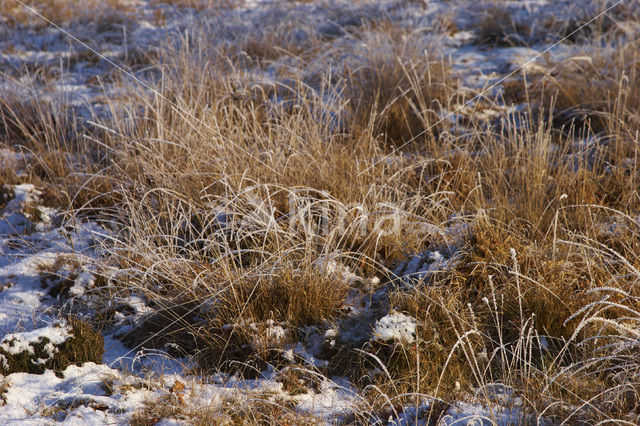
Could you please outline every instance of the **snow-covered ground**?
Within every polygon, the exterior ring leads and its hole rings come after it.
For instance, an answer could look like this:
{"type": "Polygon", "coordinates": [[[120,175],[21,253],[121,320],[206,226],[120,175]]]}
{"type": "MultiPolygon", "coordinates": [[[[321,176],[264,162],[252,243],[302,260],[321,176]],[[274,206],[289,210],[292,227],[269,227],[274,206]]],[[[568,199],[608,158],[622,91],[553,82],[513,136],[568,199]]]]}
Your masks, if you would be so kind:
{"type": "MultiPolygon", "coordinates": [[[[381,16],[412,28],[423,37],[425,46],[435,42],[450,59],[456,74],[469,89],[487,87],[525,64],[530,68],[543,64],[527,62],[559,40],[536,27],[528,27],[523,45],[498,47],[477,44],[476,21],[489,11],[490,3],[455,0],[394,1],[333,1],[301,2],[270,0],[240,2],[235,8],[198,11],[149,0],[130,0],[135,13],[124,22],[106,27],[77,22],[65,27],[66,33],[50,26],[34,28],[11,24],[0,15],[0,78],[0,89],[32,97],[35,89],[41,99],[65,100],[81,117],[107,113],[104,98],[120,98],[123,88],[109,77],[121,64],[134,78],[144,79],[153,67],[145,62],[144,55],[152,55],[157,47],[201,24],[217,35],[228,34],[217,43],[233,43],[234,35],[285,16],[291,21],[302,23],[295,36],[301,44],[310,37],[324,37],[327,50],[350,42],[353,56],[341,60],[358,61],[363,42],[349,35],[353,28],[381,16]],[[447,18],[458,29],[452,34],[434,30],[447,18]],[[41,69],[40,73],[23,73],[23,69],[41,69]],[[103,55],[99,61],[89,48],[103,55]]],[[[168,399],[188,407],[214,407],[268,393],[273,400],[288,397],[272,371],[265,371],[259,379],[241,381],[229,376],[197,377],[185,374],[191,360],[175,359],[160,351],[132,351],[115,338],[113,329],[104,335],[105,349],[102,364],[71,365],[59,373],[48,370],[43,374],[15,373],[0,377],[0,424],[42,424],[59,421],[71,424],[124,424],[148,401],[168,399]]],[[[29,350],[29,342],[45,337],[57,345],[69,337],[69,330],[59,322],[63,312],[76,303],[75,313],[91,308],[97,281],[94,276],[112,231],[90,220],[71,217],[44,205],[38,188],[28,183],[0,188],[0,297],[0,348],[29,350]],[[60,282],[67,282],[61,295],[60,282]]],[[[387,314],[389,307],[375,308],[370,300],[354,309],[353,318],[365,319],[363,329],[348,328],[353,322],[348,317],[341,330],[329,329],[319,340],[289,349],[312,363],[321,361],[313,350],[324,343],[335,344],[338,333],[353,333],[352,338],[414,343],[416,320],[402,313],[387,314]]],[[[296,409],[332,422],[354,411],[366,411],[366,404],[342,377],[322,378],[315,391],[293,397],[296,409]]],[[[442,420],[443,424],[509,424],[523,420],[516,398],[505,397],[506,403],[487,406],[475,400],[449,406],[442,420]]],[[[579,13],[587,17],[599,10],[592,2],[534,0],[503,2],[520,22],[543,22],[545,15],[561,21],[579,13]]],[[[452,246],[414,255],[393,270],[400,282],[413,286],[456,264],[456,248],[452,246]]],[[[273,63],[255,73],[266,79],[275,79],[280,66],[298,67],[304,78],[338,65],[328,56],[318,56],[316,63],[273,63]]],[[[29,154],[2,147],[0,151],[0,163],[19,174],[25,174],[33,160],[29,154]]],[[[117,325],[125,327],[145,315],[144,300],[130,296],[128,315],[120,311],[117,325]]],[[[328,259],[318,264],[319,272],[336,275],[346,280],[361,279],[336,260],[328,259]]],[[[419,407],[408,409],[389,424],[412,424],[427,413],[432,402],[425,398],[419,407]]],[[[273,339],[287,331],[281,325],[268,324],[267,333],[273,339]]],[[[552,50],[549,55],[572,56],[572,47],[563,45],[552,50]]],[[[384,300],[384,290],[376,296],[384,300]]],[[[162,424],[176,424],[165,419],[162,424]]]]}

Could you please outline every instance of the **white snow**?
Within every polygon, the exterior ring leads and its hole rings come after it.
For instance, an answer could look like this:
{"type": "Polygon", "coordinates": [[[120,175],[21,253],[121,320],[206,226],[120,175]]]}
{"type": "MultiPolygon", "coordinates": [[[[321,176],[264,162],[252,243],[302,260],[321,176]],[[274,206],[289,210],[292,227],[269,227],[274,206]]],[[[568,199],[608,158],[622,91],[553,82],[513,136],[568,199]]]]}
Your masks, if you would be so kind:
{"type": "Polygon", "coordinates": [[[4,336],[0,342],[0,348],[6,352],[14,355],[25,351],[34,354],[34,343],[47,339],[51,342],[47,346],[50,357],[56,354],[54,345],[58,345],[63,343],[72,335],[70,334],[71,328],[67,324],[61,323],[52,326],[44,327],[31,331],[8,334],[4,336]]]}
{"type": "MultiPolygon", "coordinates": [[[[56,318],[49,313],[53,300],[47,300],[48,288],[43,288],[42,277],[42,270],[52,267],[58,260],[66,258],[80,264],[89,264],[97,255],[94,243],[102,239],[110,233],[94,223],[88,222],[71,223],[54,226],[53,221],[45,218],[35,224],[25,217],[23,210],[28,204],[44,209],[39,205],[39,191],[30,183],[11,187],[15,197],[0,210],[0,332],[11,333],[18,331],[28,332],[54,323],[56,318]]],[[[49,208],[49,216],[54,216],[58,213],[49,208]]]]}
{"type": "Polygon", "coordinates": [[[450,250],[446,257],[438,250],[432,251],[429,250],[412,256],[403,264],[394,269],[394,273],[406,283],[411,284],[427,280],[435,274],[441,272],[445,272],[457,264],[456,251],[450,250]]]}
{"type": "Polygon", "coordinates": [[[361,278],[351,271],[349,267],[338,260],[339,255],[336,254],[332,255],[326,255],[316,260],[315,265],[319,273],[323,274],[335,279],[348,283],[352,283],[357,281],[361,281],[361,278]]]}
{"type": "Polygon", "coordinates": [[[59,377],[52,371],[47,371],[41,375],[22,373],[15,373],[7,376],[8,386],[4,395],[5,405],[0,411],[0,421],[4,424],[13,424],[17,423],[38,425],[51,422],[50,412],[60,411],[58,419],[73,424],[122,424],[131,416],[132,412],[141,407],[141,402],[153,396],[155,392],[142,388],[128,387],[124,390],[118,389],[118,378],[114,383],[113,395],[107,395],[109,379],[121,377],[121,373],[104,365],[86,363],[80,367],[71,365],[62,373],[63,377],[59,377]]]}
{"type": "Polygon", "coordinates": [[[297,403],[297,410],[312,414],[323,419],[329,423],[338,416],[349,414],[360,402],[361,398],[353,387],[352,388],[346,380],[324,380],[320,383],[319,392],[312,392],[296,395],[294,399],[297,403]]]}
{"type": "Polygon", "coordinates": [[[266,320],[266,328],[264,332],[265,339],[270,342],[279,342],[283,341],[287,334],[287,330],[280,325],[275,324],[274,320],[266,320]]]}
{"type": "Polygon", "coordinates": [[[416,338],[416,321],[413,317],[397,312],[386,315],[376,322],[373,333],[374,338],[383,341],[395,341],[410,344],[414,342],[416,338]]]}

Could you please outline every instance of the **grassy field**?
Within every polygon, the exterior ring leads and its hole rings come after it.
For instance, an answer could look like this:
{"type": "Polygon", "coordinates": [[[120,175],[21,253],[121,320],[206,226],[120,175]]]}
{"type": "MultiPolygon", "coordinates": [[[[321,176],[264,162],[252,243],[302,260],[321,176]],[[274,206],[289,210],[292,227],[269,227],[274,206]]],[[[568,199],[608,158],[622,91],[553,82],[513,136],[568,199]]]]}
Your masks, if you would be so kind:
{"type": "MultiPolygon", "coordinates": [[[[169,6],[207,15],[152,49],[126,52],[115,60],[137,79],[106,65],[94,86],[116,87],[119,95],[102,95],[100,112],[87,117],[50,87],[58,68],[101,61],[85,50],[72,51],[59,65],[6,69],[3,78],[22,89],[4,89],[0,101],[0,146],[32,154],[27,174],[16,174],[14,165],[0,165],[0,183],[6,186],[31,182],[43,192],[43,205],[64,211],[69,218],[94,221],[113,231],[95,265],[96,280],[90,305],[64,303],[62,312],[84,315],[96,330],[111,331],[125,300],[135,294],[152,310],[120,337],[130,347],[156,347],[193,360],[192,374],[220,373],[253,379],[269,369],[285,391],[276,399],[260,395],[214,407],[195,407],[164,400],[149,400],[130,421],[149,425],[149,419],[182,418],[194,423],[304,424],[318,422],[315,413],[296,410],[296,396],[317,391],[321,378],[345,377],[361,398],[338,422],[363,424],[392,418],[435,423],[457,402],[467,401],[518,413],[508,421],[583,424],[615,422],[635,424],[640,417],[640,168],[640,77],[637,10],[625,3],[582,28],[591,17],[572,10],[572,23],[543,15],[525,23],[507,2],[493,2],[475,14],[460,1],[419,29],[395,8],[382,12],[366,3],[323,11],[331,25],[306,21],[314,10],[272,6],[247,30],[224,20],[240,4],[166,0],[147,15],[158,27],[171,18],[169,6]],[[519,47],[542,49],[561,39],[560,54],[547,54],[527,66],[478,81],[472,78],[483,72],[452,54],[446,42],[464,36],[465,44],[491,58],[495,51],[515,56],[519,47]],[[384,333],[385,319],[402,318],[384,333]],[[457,11],[471,15],[463,29],[457,11]]],[[[50,20],[72,29],[100,16],[100,26],[123,28],[141,18],[135,2],[93,2],[81,11],[65,1],[33,1],[50,20]]],[[[39,30],[47,25],[9,0],[0,4],[6,27],[39,30]]],[[[428,3],[407,0],[396,7],[418,12],[428,3]]],[[[323,2],[289,2],[301,7],[326,7],[323,2]]],[[[600,12],[609,5],[595,1],[600,12]]]]}

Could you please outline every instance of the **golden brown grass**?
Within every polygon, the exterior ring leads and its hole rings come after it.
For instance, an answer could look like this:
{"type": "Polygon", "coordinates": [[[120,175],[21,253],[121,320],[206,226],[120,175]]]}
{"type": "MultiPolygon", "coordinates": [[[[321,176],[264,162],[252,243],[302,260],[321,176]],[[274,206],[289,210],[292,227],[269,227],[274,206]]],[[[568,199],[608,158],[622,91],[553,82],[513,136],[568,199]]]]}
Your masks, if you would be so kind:
{"type": "Polygon", "coordinates": [[[448,63],[439,56],[435,47],[424,46],[419,33],[412,33],[406,30],[389,26],[381,31],[375,27],[363,30],[357,37],[365,47],[358,57],[358,63],[347,64],[343,73],[348,101],[348,124],[354,136],[362,132],[367,132],[384,142],[383,146],[398,147],[413,139],[416,142],[404,148],[409,149],[416,147],[421,150],[430,145],[437,136],[440,128],[434,125],[438,122],[438,112],[459,100],[457,94],[457,82],[453,76],[448,63]]]}
{"type": "Polygon", "coordinates": [[[7,20],[8,26],[21,25],[36,28],[43,28],[50,25],[33,11],[40,14],[57,25],[66,26],[91,24],[97,26],[96,30],[100,31],[116,25],[126,24],[131,18],[133,10],[127,0],[95,0],[83,1],[82,5],[64,0],[26,0],[22,1],[26,7],[14,0],[8,0],[0,3],[0,14],[7,20]]]}
{"type": "MultiPolygon", "coordinates": [[[[106,176],[97,172],[105,167],[103,149],[88,136],[101,134],[101,129],[92,129],[87,125],[79,125],[72,109],[61,98],[45,99],[38,96],[37,86],[20,87],[20,91],[6,92],[0,101],[0,146],[10,147],[29,156],[29,166],[24,168],[26,175],[16,177],[15,170],[3,169],[0,173],[7,176],[7,182],[16,183],[31,182],[42,188],[44,205],[63,209],[80,208],[89,213],[92,208],[100,208],[103,213],[107,213],[105,209],[114,203],[112,187],[118,179],[113,175],[106,176]]],[[[17,85],[17,81],[11,80],[17,85]]]]}
{"type": "MultiPolygon", "coordinates": [[[[111,245],[107,268],[114,274],[117,293],[143,295],[159,312],[131,336],[130,344],[176,345],[202,360],[200,368],[239,370],[248,376],[265,367],[287,365],[282,351],[298,341],[308,326],[322,331],[343,319],[354,294],[362,296],[388,285],[388,306],[417,318],[418,334],[415,345],[369,341],[339,360],[368,400],[372,413],[388,413],[428,395],[449,402],[467,398],[492,399],[491,386],[501,383],[523,399],[524,414],[569,421],[638,420],[638,351],[640,255],[637,112],[639,103],[635,43],[552,64],[548,73],[517,78],[504,86],[506,101],[526,104],[519,121],[509,117],[499,126],[470,117],[450,128],[436,121],[463,98],[449,65],[434,51],[423,52],[418,36],[390,26],[366,26],[347,37],[367,41],[358,62],[343,62],[339,73],[270,84],[256,78],[254,64],[229,49],[210,46],[205,36],[166,49],[159,59],[164,68],[163,78],[153,83],[157,94],[132,93],[126,108],[101,123],[107,130],[94,133],[104,151],[84,153],[77,143],[79,130],[48,105],[3,101],[0,117],[6,144],[21,145],[35,153],[43,171],[39,179],[66,191],[78,213],[105,205],[120,230],[111,245]],[[410,288],[394,285],[392,268],[412,254],[452,244],[451,224],[467,229],[457,241],[458,264],[410,288]],[[340,262],[363,279],[355,281],[322,268],[329,258],[340,262]],[[76,179],[65,178],[72,166],[60,152],[84,155],[76,179]],[[418,136],[398,154],[391,150],[418,136]],[[327,120],[329,109],[339,120],[327,120]],[[274,326],[286,331],[276,337],[274,326]]],[[[314,49],[300,53],[290,39],[275,40],[274,51],[264,53],[255,37],[241,47],[252,57],[275,61],[284,56],[321,55],[325,41],[311,39],[314,49]]],[[[277,416],[285,424],[293,408],[269,403],[256,412],[224,414],[236,422],[265,423],[277,416]]],[[[162,404],[145,408],[139,419],[176,415],[162,404]]],[[[343,52],[337,43],[327,54],[338,58],[343,52]]]]}

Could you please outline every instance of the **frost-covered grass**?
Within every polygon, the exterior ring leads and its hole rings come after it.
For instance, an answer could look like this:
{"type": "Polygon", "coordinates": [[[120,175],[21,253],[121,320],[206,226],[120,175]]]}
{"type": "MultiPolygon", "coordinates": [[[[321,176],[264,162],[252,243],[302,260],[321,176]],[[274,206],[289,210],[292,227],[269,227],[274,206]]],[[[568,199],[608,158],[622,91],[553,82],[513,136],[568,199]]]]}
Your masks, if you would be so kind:
{"type": "Polygon", "coordinates": [[[2,46],[0,116],[0,296],[10,302],[0,315],[7,336],[45,336],[57,317],[80,316],[105,336],[104,366],[68,367],[61,378],[47,372],[29,398],[18,398],[18,388],[39,379],[23,372],[6,376],[0,395],[14,417],[144,422],[175,419],[196,423],[412,423],[429,421],[463,425],[470,418],[498,423],[637,422],[639,405],[640,249],[638,23],[636,7],[624,5],[576,32],[548,54],[520,70],[518,66],[574,30],[556,19],[573,18],[578,27],[613,3],[587,2],[579,12],[571,2],[493,2],[477,12],[464,1],[381,1],[377,2],[267,1],[155,1],[91,3],[81,14],[66,2],[36,2],[56,20],[134,74],[127,76],[85,50],[53,35],[22,10],[7,6],[1,30],[17,29],[2,46]],[[95,8],[110,8],[123,31],[81,24],[95,8]],[[48,42],[65,60],[54,73],[54,58],[40,52],[48,42]],[[69,379],[86,373],[94,384],[87,389],[69,379]],[[50,391],[55,386],[77,395],[76,399],[50,391]]]}

